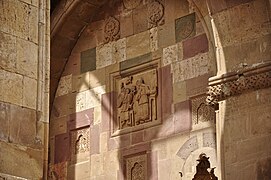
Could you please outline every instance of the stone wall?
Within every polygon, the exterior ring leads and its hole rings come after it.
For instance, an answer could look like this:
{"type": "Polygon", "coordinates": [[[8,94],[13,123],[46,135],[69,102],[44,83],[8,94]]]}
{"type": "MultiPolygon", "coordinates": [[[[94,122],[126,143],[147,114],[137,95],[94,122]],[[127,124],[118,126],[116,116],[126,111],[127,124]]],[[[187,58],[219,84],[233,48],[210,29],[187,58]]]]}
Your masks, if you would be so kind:
{"type": "MultiPolygon", "coordinates": [[[[52,107],[50,125],[50,178],[87,179],[131,179],[135,177],[143,179],[180,179],[180,170],[184,179],[192,179],[196,171],[197,157],[203,152],[210,156],[211,166],[216,166],[219,179],[262,179],[270,176],[269,170],[270,148],[266,146],[270,133],[269,121],[270,117],[270,88],[270,71],[262,70],[263,66],[270,69],[270,1],[264,0],[231,1],[171,0],[157,1],[124,0],[105,3],[99,10],[89,23],[79,21],[72,24],[71,29],[66,23],[58,30],[54,45],[55,64],[58,69],[68,59],[60,79],[52,107]],[[212,107],[205,104],[208,81],[211,99],[212,107]],[[59,40],[63,40],[63,46],[57,50],[59,40]],[[140,99],[145,91],[144,104],[140,99]],[[216,115],[213,108],[219,103],[216,115]],[[84,27],[81,32],[75,27],[84,27]],[[254,118],[260,116],[261,123],[254,118]]],[[[78,17],[87,19],[83,5],[76,8],[68,20],[78,17]]],[[[53,78],[57,79],[61,72],[56,71],[53,78]]]]}
{"type": "Polygon", "coordinates": [[[46,179],[46,174],[47,161],[49,109],[48,105],[49,101],[48,90],[49,92],[49,37],[49,1],[11,0],[1,0],[0,3],[0,65],[0,152],[0,179],[18,179],[22,178],[31,179],[46,179]]]}
{"type": "Polygon", "coordinates": [[[187,1],[129,1],[106,3],[100,10],[89,25],[85,28],[72,51],[59,83],[52,109],[50,124],[50,178],[87,179],[129,179],[136,177],[146,179],[180,179],[180,170],[185,178],[191,179],[195,173],[198,155],[204,152],[210,157],[212,165],[216,166],[216,146],[214,125],[215,119],[215,113],[213,108],[205,105],[206,91],[208,84],[208,78],[216,74],[215,54],[212,46],[209,42],[209,34],[204,32],[204,27],[199,18],[200,14],[196,13],[187,1]]]}

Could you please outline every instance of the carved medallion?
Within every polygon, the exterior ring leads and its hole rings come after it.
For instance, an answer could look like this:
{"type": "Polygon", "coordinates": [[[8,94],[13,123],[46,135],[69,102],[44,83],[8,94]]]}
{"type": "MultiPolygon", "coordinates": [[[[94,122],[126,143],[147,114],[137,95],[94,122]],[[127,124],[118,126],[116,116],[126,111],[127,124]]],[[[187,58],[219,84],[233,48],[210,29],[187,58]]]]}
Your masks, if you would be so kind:
{"type": "Polygon", "coordinates": [[[143,124],[150,122],[157,119],[156,109],[157,89],[157,82],[156,78],[157,78],[156,72],[154,69],[153,71],[124,78],[119,81],[119,87],[117,99],[117,104],[118,112],[117,117],[119,124],[119,128],[122,129],[129,127],[137,126],[143,124]]]}
{"type": "Polygon", "coordinates": [[[72,156],[74,156],[80,153],[84,153],[90,151],[90,139],[89,141],[90,132],[89,127],[87,128],[81,129],[73,131],[72,132],[72,141],[71,139],[72,147],[72,156]]]}
{"type": "Polygon", "coordinates": [[[150,28],[157,27],[155,26],[162,25],[164,22],[164,6],[160,1],[156,0],[155,0],[149,4],[148,9],[148,14],[149,24],[150,28]]]}
{"type": "Polygon", "coordinates": [[[107,43],[111,41],[115,41],[119,39],[120,37],[120,23],[116,18],[111,16],[111,17],[108,18],[105,22],[104,30],[105,38],[105,43],[107,43]]]}
{"type": "Polygon", "coordinates": [[[176,19],[175,24],[175,30],[176,38],[176,42],[179,42],[189,37],[191,37],[195,35],[195,13],[193,13],[186,16],[182,17],[178,19],[176,19]]]}
{"type": "Polygon", "coordinates": [[[126,159],[126,168],[127,180],[146,180],[147,176],[147,155],[145,154],[141,155],[140,155],[132,157],[126,159]]]}
{"type": "Polygon", "coordinates": [[[142,0],[123,0],[123,1],[125,8],[126,8],[130,10],[136,8],[138,5],[139,7],[139,3],[140,4],[142,0]]]}

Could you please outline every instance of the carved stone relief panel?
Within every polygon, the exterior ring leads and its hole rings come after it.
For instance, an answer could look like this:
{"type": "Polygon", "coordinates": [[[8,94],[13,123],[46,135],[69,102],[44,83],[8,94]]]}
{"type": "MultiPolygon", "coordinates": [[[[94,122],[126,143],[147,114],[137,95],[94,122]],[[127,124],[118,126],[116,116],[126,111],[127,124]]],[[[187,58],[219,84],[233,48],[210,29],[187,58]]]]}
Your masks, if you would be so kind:
{"type": "Polygon", "coordinates": [[[118,74],[113,75],[113,91],[116,92],[116,99],[115,97],[116,105],[114,115],[113,132],[117,131],[121,133],[129,132],[132,130],[138,130],[147,127],[152,126],[161,122],[160,118],[158,118],[157,106],[158,94],[158,77],[156,67],[151,69],[147,69],[132,71],[125,76],[121,76],[118,74]]]}
{"type": "Polygon", "coordinates": [[[119,20],[114,17],[111,16],[105,20],[104,31],[105,39],[105,43],[107,43],[111,41],[115,41],[119,39],[120,37],[120,24],[119,20]]]}
{"type": "Polygon", "coordinates": [[[192,116],[193,128],[200,128],[200,127],[202,124],[209,125],[213,124],[215,121],[215,111],[213,107],[207,105],[206,102],[206,95],[203,95],[196,97],[192,99],[192,116]]]}
{"type": "Polygon", "coordinates": [[[148,5],[148,14],[149,28],[151,28],[155,27],[159,25],[163,25],[165,23],[164,16],[164,2],[160,0],[152,0],[148,5]]]}
{"type": "Polygon", "coordinates": [[[89,152],[90,150],[90,128],[88,127],[82,129],[78,129],[71,131],[71,157],[73,161],[78,155],[82,153],[89,152]]]}
{"type": "Polygon", "coordinates": [[[147,178],[147,155],[145,154],[141,155],[140,155],[128,158],[125,159],[127,180],[146,180],[147,178]]]}

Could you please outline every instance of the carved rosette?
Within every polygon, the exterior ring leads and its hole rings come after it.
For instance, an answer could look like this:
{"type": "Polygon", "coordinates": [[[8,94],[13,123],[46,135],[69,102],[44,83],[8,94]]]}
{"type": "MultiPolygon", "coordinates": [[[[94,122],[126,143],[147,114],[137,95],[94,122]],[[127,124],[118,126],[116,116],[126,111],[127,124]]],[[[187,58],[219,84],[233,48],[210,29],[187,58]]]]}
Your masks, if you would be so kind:
{"type": "Polygon", "coordinates": [[[219,78],[215,78],[209,82],[208,92],[208,96],[206,100],[209,105],[214,105],[218,103],[218,102],[227,98],[231,96],[237,95],[250,90],[256,90],[269,87],[271,86],[271,63],[269,63],[256,67],[247,69],[234,73],[230,73],[229,75],[225,75],[219,78]]]}
{"type": "Polygon", "coordinates": [[[159,25],[163,25],[164,23],[164,5],[162,4],[163,3],[157,0],[155,0],[149,4],[148,7],[148,19],[150,28],[151,28],[155,27],[159,25]]]}
{"type": "Polygon", "coordinates": [[[120,37],[120,22],[114,17],[110,16],[107,20],[106,18],[104,29],[105,39],[105,43],[107,43],[111,41],[115,41],[119,39],[120,37]]]}
{"type": "Polygon", "coordinates": [[[81,129],[73,131],[72,132],[72,141],[71,139],[72,147],[72,156],[74,156],[80,153],[90,152],[90,133],[89,127],[87,128],[81,129]]]}
{"type": "Polygon", "coordinates": [[[123,3],[126,9],[132,10],[133,9],[140,5],[140,4],[142,0],[123,0],[123,3]]]}
{"type": "Polygon", "coordinates": [[[147,176],[147,155],[145,154],[141,155],[140,155],[129,158],[126,159],[126,168],[127,180],[146,180],[147,176]]]}

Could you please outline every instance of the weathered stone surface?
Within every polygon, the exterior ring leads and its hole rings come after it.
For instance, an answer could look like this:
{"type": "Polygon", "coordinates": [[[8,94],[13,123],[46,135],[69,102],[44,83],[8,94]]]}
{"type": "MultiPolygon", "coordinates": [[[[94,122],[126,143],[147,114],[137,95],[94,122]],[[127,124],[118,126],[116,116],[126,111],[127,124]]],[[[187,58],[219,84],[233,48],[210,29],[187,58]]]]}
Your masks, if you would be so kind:
{"type": "Polygon", "coordinates": [[[68,161],[70,158],[70,137],[68,133],[64,133],[66,134],[60,134],[55,136],[55,144],[54,159],[54,163],[60,163],[66,161],[68,161]]]}
{"type": "Polygon", "coordinates": [[[86,92],[86,108],[91,108],[101,105],[101,95],[105,93],[105,86],[100,86],[96,87],[87,91],[86,92]]]}
{"type": "Polygon", "coordinates": [[[87,72],[88,71],[92,71],[96,69],[96,48],[92,48],[94,49],[91,49],[81,52],[81,73],[87,72]]]}
{"type": "Polygon", "coordinates": [[[121,38],[127,37],[132,35],[134,34],[133,25],[133,13],[131,10],[130,12],[124,13],[120,15],[120,24],[121,22],[120,34],[121,38]]]}
{"type": "Polygon", "coordinates": [[[179,42],[191,37],[195,36],[196,30],[196,17],[195,13],[193,13],[175,20],[175,34],[176,42],[179,42]]]}
{"type": "Polygon", "coordinates": [[[137,34],[147,30],[148,28],[148,18],[147,20],[148,14],[148,6],[146,5],[141,5],[141,6],[133,10],[133,20],[134,34],[137,34]]]}
{"type": "Polygon", "coordinates": [[[13,36],[0,32],[0,40],[1,38],[0,47],[0,67],[7,70],[14,71],[15,71],[16,63],[16,53],[17,53],[15,48],[13,47],[16,47],[16,38],[13,36]]]}
{"type": "Polygon", "coordinates": [[[194,57],[178,62],[172,64],[173,70],[173,79],[174,83],[189,79],[206,74],[208,73],[208,69],[209,63],[208,64],[209,58],[208,60],[209,56],[208,52],[203,54],[200,54],[194,57]]]}
{"type": "Polygon", "coordinates": [[[184,143],[184,144],[179,150],[177,153],[178,156],[185,160],[186,159],[187,159],[191,152],[192,152],[199,148],[198,139],[197,141],[197,136],[194,136],[192,137],[184,143]]]}
{"type": "Polygon", "coordinates": [[[101,121],[102,128],[101,126],[102,132],[109,131],[110,125],[110,123],[113,118],[113,94],[115,93],[111,92],[110,93],[106,93],[102,95],[101,107],[102,115],[102,123],[101,121]]]}
{"type": "Polygon", "coordinates": [[[122,38],[124,39],[120,39],[114,42],[113,41],[112,48],[112,54],[113,54],[112,56],[113,62],[121,62],[126,60],[126,38],[122,38]]]}
{"type": "Polygon", "coordinates": [[[175,44],[175,27],[173,23],[169,23],[165,22],[167,23],[162,26],[158,26],[158,44],[159,48],[162,48],[175,44]]]}
{"type": "Polygon", "coordinates": [[[56,93],[56,97],[59,96],[65,95],[71,93],[72,91],[72,75],[68,75],[66,76],[62,76],[59,82],[58,87],[56,93]]]}
{"type": "Polygon", "coordinates": [[[211,76],[211,74],[206,74],[201,76],[200,76],[187,80],[186,81],[186,89],[187,95],[191,97],[191,96],[195,96],[201,94],[203,94],[207,92],[208,80],[211,76]]]}
{"type": "Polygon", "coordinates": [[[173,86],[173,103],[175,104],[179,102],[184,101],[187,99],[187,92],[186,88],[187,86],[185,81],[181,81],[181,82],[174,83],[173,86]]]}
{"type": "Polygon", "coordinates": [[[216,134],[212,133],[203,133],[203,147],[210,147],[216,149],[216,134]]]}
{"type": "Polygon", "coordinates": [[[9,132],[10,115],[10,105],[6,103],[0,103],[0,124],[1,122],[0,131],[0,140],[8,142],[9,132]]]}
{"type": "Polygon", "coordinates": [[[21,146],[16,146],[9,143],[6,143],[1,141],[0,144],[1,148],[0,149],[0,161],[6,163],[1,163],[0,166],[1,172],[6,174],[10,174],[28,179],[31,179],[42,178],[42,172],[43,166],[41,162],[43,162],[43,151],[39,150],[28,148],[21,146]]]}
{"type": "Polygon", "coordinates": [[[154,28],[153,28],[149,30],[150,34],[150,51],[153,52],[157,51],[158,49],[158,28],[156,27],[154,28]]]}
{"type": "Polygon", "coordinates": [[[187,101],[186,101],[175,104],[174,120],[174,124],[175,128],[174,129],[175,133],[184,132],[188,131],[192,129],[192,124],[191,101],[189,100],[187,101]]]}
{"type": "Polygon", "coordinates": [[[113,42],[112,42],[105,44],[97,47],[96,50],[97,58],[96,65],[97,69],[99,69],[115,63],[116,63],[116,62],[115,58],[113,61],[113,51],[112,53],[113,47],[112,49],[113,42]]]}
{"type": "Polygon", "coordinates": [[[145,132],[142,131],[138,131],[140,132],[134,132],[131,136],[132,140],[131,138],[131,143],[134,144],[140,143],[143,142],[143,133],[145,132]]]}
{"type": "Polygon", "coordinates": [[[127,51],[126,56],[127,54],[127,59],[133,58],[138,56],[146,54],[150,52],[150,42],[149,33],[150,32],[146,31],[129,37],[125,40],[127,40],[126,44],[127,46],[127,51]]]}
{"type": "Polygon", "coordinates": [[[54,103],[52,109],[52,113],[53,117],[60,117],[71,114],[75,112],[76,112],[76,94],[74,93],[70,94],[69,94],[57,97],[56,99],[55,97],[54,103]],[[62,105],[65,104],[65,106],[62,105]]]}
{"type": "Polygon", "coordinates": [[[17,70],[16,71],[21,74],[32,78],[37,79],[37,77],[38,69],[37,71],[38,65],[38,46],[35,44],[31,42],[27,41],[17,38],[16,42],[17,54],[16,66],[17,70]]]}
{"type": "Polygon", "coordinates": [[[173,62],[177,61],[178,60],[177,51],[177,44],[170,46],[166,48],[163,48],[163,64],[164,66],[172,63],[173,62]]]}
{"type": "Polygon", "coordinates": [[[204,53],[208,51],[209,49],[208,44],[208,40],[205,33],[201,35],[197,36],[193,38],[187,40],[183,42],[183,55],[184,59],[192,57],[200,53],[204,53]]]}
{"type": "Polygon", "coordinates": [[[67,122],[69,131],[70,130],[72,130],[81,128],[86,126],[90,126],[93,122],[93,108],[89,109],[87,109],[83,111],[79,112],[69,115],[68,121],[67,122]]]}
{"type": "Polygon", "coordinates": [[[68,179],[77,179],[86,180],[90,178],[90,163],[91,162],[87,161],[86,162],[73,165],[69,166],[67,174],[68,174],[68,179]]]}
{"type": "Polygon", "coordinates": [[[147,53],[147,54],[133,58],[120,63],[120,70],[123,70],[133,67],[140,65],[144,63],[149,62],[152,60],[152,55],[151,53],[147,53]]]}
{"type": "MultiPolygon", "coordinates": [[[[90,83],[89,85],[90,78],[89,80],[90,76],[90,72],[87,72],[76,76],[72,76],[72,81],[71,85],[72,87],[72,91],[70,89],[70,92],[80,92],[87,90],[90,88],[90,83]]],[[[60,78],[62,79],[64,77],[60,78]]],[[[65,77],[67,77],[66,75],[65,77]]],[[[61,83],[61,79],[60,81],[61,83]]],[[[70,86],[69,88],[71,88],[70,86]]]]}
{"type": "Polygon", "coordinates": [[[35,79],[29,78],[25,76],[23,80],[23,103],[22,103],[24,107],[27,107],[32,109],[36,109],[37,107],[37,89],[38,89],[37,85],[37,81],[35,79]]]}
{"type": "Polygon", "coordinates": [[[89,85],[90,89],[100,86],[105,85],[105,80],[106,82],[105,78],[106,78],[105,74],[105,70],[103,67],[102,69],[98,69],[94,71],[89,72],[89,85]]]}
{"type": "Polygon", "coordinates": [[[99,125],[95,125],[91,127],[90,130],[90,153],[91,155],[95,154],[99,154],[100,152],[100,127],[99,125]]]}
{"type": "Polygon", "coordinates": [[[51,137],[59,134],[63,134],[67,132],[67,124],[68,116],[65,116],[63,117],[51,120],[50,123],[50,135],[51,137]]]}
{"type": "Polygon", "coordinates": [[[27,108],[23,108],[18,106],[11,106],[10,109],[10,123],[9,128],[10,138],[9,138],[11,142],[29,146],[34,146],[38,145],[38,139],[34,138],[36,137],[36,121],[37,123],[36,111],[27,108]]]}

